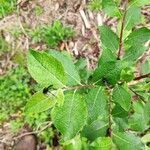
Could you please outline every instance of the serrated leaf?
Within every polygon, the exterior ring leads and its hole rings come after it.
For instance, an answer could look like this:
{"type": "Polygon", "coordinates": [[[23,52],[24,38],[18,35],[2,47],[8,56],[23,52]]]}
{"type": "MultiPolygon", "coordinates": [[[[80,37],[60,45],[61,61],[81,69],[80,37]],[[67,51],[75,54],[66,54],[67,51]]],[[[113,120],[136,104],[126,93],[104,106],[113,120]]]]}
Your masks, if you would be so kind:
{"type": "Polygon", "coordinates": [[[56,95],[55,99],[58,105],[59,106],[63,106],[64,102],[64,94],[62,89],[58,89],[56,95]]]}
{"type": "Polygon", "coordinates": [[[130,3],[129,7],[132,6],[139,6],[140,7],[146,5],[150,5],[150,1],[148,0],[131,0],[130,3]]]}
{"type": "Polygon", "coordinates": [[[134,74],[135,68],[131,67],[126,67],[128,68],[124,68],[121,72],[121,81],[124,81],[129,82],[133,80],[134,78],[134,74]]]}
{"type": "Polygon", "coordinates": [[[141,132],[148,128],[147,122],[146,121],[144,117],[144,114],[142,114],[134,113],[129,119],[129,123],[130,129],[134,130],[135,131],[141,131],[141,132]]]}
{"type": "Polygon", "coordinates": [[[150,113],[148,115],[147,111],[150,107],[149,108],[148,103],[144,106],[142,102],[139,100],[140,101],[135,101],[133,104],[133,108],[134,112],[129,118],[129,124],[131,129],[135,131],[141,131],[141,132],[147,129],[148,128],[148,124],[150,119],[149,117],[150,113]]]}
{"type": "Polygon", "coordinates": [[[127,118],[128,117],[124,118],[113,117],[113,119],[115,123],[115,125],[113,131],[123,132],[128,129],[129,129],[129,127],[127,118]]]}
{"type": "Polygon", "coordinates": [[[145,104],[144,111],[144,118],[147,123],[149,123],[150,121],[150,100],[145,104]]]}
{"type": "Polygon", "coordinates": [[[37,92],[37,93],[32,96],[32,97],[28,102],[25,108],[25,112],[28,114],[31,113],[35,114],[33,113],[38,113],[48,110],[48,109],[53,107],[55,105],[56,101],[52,98],[45,95],[41,92],[37,92]]]}
{"type": "Polygon", "coordinates": [[[68,53],[64,53],[53,50],[51,50],[47,53],[54,57],[61,62],[64,68],[64,70],[67,76],[67,85],[73,86],[74,85],[80,84],[80,77],[77,70],[76,69],[74,64],[69,55],[66,54],[68,53]]]}
{"type": "Polygon", "coordinates": [[[91,71],[87,69],[87,63],[86,59],[81,58],[78,60],[77,61],[75,64],[75,66],[77,70],[79,73],[81,79],[83,83],[87,83],[87,81],[90,75],[91,75],[91,71]]]}
{"type": "Polygon", "coordinates": [[[125,40],[125,43],[128,45],[132,46],[136,46],[138,43],[138,45],[142,45],[149,40],[150,40],[150,29],[143,27],[134,31],[130,34],[129,35],[125,40]]]}
{"type": "Polygon", "coordinates": [[[123,60],[128,61],[134,61],[132,62],[136,61],[137,61],[137,60],[147,49],[145,46],[141,45],[137,45],[139,44],[135,45],[129,48],[125,53],[123,57],[123,60]]]}
{"type": "Polygon", "coordinates": [[[127,30],[131,30],[133,27],[141,22],[141,15],[140,8],[135,6],[130,7],[128,10],[127,10],[125,22],[125,26],[124,29],[127,30]]]}
{"type": "Polygon", "coordinates": [[[108,128],[108,124],[109,126],[108,120],[102,119],[104,118],[100,118],[96,120],[90,124],[87,124],[84,128],[82,132],[82,136],[87,138],[88,140],[93,141],[97,138],[101,136],[101,137],[106,136],[106,135],[108,128]]]}
{"type": "Polygon", "coordinates": [[[93,82],[94,80],[97,84],[98,81],[101,81],[105,83],[105,82],[109,84],[114,85],[118,82],[120,78],[121,70],[126,67],[127,64],[125,62],[119,61],[113,62],[115,61],[108,61],[110,62],[106,62],[102,64],[94,71],[93,76],[93,82]]]}
{"type": "Polygon", "coordinates": [[[65,141],[74,138],[81,129],[82,129],[86,122],[87,118],[87,113],[86,104],[82,96],[76,93],[71,93],[73,94],[67,94],[65,95],[65,99],[64,103],[62,107],[56,107],[52,110],[51,117],[52,115],[52,120],[55,126],[63,135],[65,141]]]}
{"type": "Polygon", "coordinates": [[[58,60],[51,56],[50,56],[44,52],[38,52],[31,50],[30,51],[28,57],[28,68],[29,72],[34,79],[40,84],[45,87],[51,85],[52,85],[56,88],[61,88],[65,86],[66,80],[66,75],[64,71],[64,69],[62,65],[58,60]]]}
{"type": "Polygon", "coordinates": [[[145,146],[144,145],[141,141],[139,137],[134,135],[135,134],[127,133],[119,132],[117,133],[113,133],[113,139],[115,143],[120,150],[145,150],[145,146]]]}
{"type": "Polygon", "coordinates": [[[112,96],[112,100],[120,105],[124,110],[129,111],[131,104],[131,96],[129,92],[122,86],[118,85],[117,84],[113,90],[112,96]]]}
{"type": "Polygon", "coordinates": [[[107,73],[111,71],[115,68],[116,64],[114,61],[111,61],[109,62],[101,64],[94,72],[93,75],[93,80],[96,81],[97,81],[103,78],[107,75],[107,73]]]}
{"type": "Polygon", "coordinates": [[[107,49],[103,48],[103,50],[102,54],[99,59],[98,63],[99,67],[100,65],[106,62],[111,62],[109,61],[115,62],[117,60],[115,54],[114,56],[114,52],[113,54],[111,50],[106,48],[107,49]]]}
{"type": "Polygon", "coordinates": [[[118,8],[117,3],[113,0],[102,0],[102,7],[104,11],[107,15],[111,17],[116,17],[114,16],[119,17],[121,16],[121,14],[118,8]]]}
{"type": "Polygon", "coordinates": [[[108,49],[112,51],[112,53],[114,53],[118,50],[119,46],[119,39],[117,35],[108,27],[104,25],[102,26],[100,26],[99,29],[100,33],[100,37],[102,44],[102,46],[106,49],[108,49]],[[110,39],[111,36],[111,41],[110,39]]]}
{"type": "Polygon", "coordinates": [[[94,122],[92,121],[99,119],[97,118],[105,112],[104,110],[106,109],[107,101],[108,98],[107,98],[104,88],[100,86],[101,87],[91,89],[87,95],[86,97],[86,101],[87,105],[89,118],[90,122],[94,122]]]}
{"type": "Polygon", "coordinates": [[[141,65],[142,68],[142,73],[143,75],[149,73],[150,71],[150,60],[146,60],[148,61],[145,61],[144,65],[143,63],[142,66],[141,65]]]}
{"type": "Polygon", "coordinates": [[[101,137],[97,138],[94,142],[91,143],[91,149],[94,150],[110,150],[112,146],[112,141],[110,137],[101,137]]]}
{"type": "Polygon", "coordinates": [[[83,142],[87,142],[83,140],[85,139],[83,139],[79,136],[77,136],[73,139],[71,139],[71,140],[64,143],[63,144],[63,149],[66,150],[82,150],[83,144],[83,143],[87,145],[85,146],[88,146],[88,144],[83,142]]]}
{"type": "Polygon", "coordinates": [[[116,104],[112,111],[112,115],[113,117],[124,118],[128,116],[128,112],[123,109],[122,107],[117,104],[116,104]]]}

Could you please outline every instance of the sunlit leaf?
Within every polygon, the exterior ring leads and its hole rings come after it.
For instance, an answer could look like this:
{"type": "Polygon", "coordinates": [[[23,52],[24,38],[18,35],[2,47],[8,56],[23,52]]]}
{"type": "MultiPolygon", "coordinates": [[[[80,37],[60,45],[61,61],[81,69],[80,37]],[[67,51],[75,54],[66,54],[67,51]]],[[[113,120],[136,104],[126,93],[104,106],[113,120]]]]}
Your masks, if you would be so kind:
{"type": "Polygon", "coordinates": [[[102,0],[102,7],[105,13],[109,16],[114,17],[115,16],[120,17],[121,15],[121,14],[118,8],[117,3],[113,0],[102,0]]]}
{"type": "Polygon", "coordinates": [[[125,133],[120,132],[116,133],[113,133],[113,139],[118,148],[122,150],[145,150],[145,146],[144,145],[141,141],[139,137],[135,136],[136,135],[129,133],[125,133]]]}
{"type": "Polygon", "coordinates": [[[107,26],[103,25],[104,26],[100,26],[99,29],[100,33],[100,37],[102,44],[102,46],[106,49],[108,49],[112,51],[112,53],[114,53],[118,50],[119,46],[119,39],[117,35],[107,26]],[[111,40],[110,38],[111,36],[111,40]]]}
{"type": "Polygon", "coordinates": [[[113,90],[112,98],[114,102],[118,103],[121,107],[127,111],[130,109],[131,103],[131,96],[129,92],[122,86],[118,85],[117,84],[113,90]]]}
{"type": "Polygon", "coordinates": [[[52,120],[56,128],[63,134],[64,140],[69,140],[75,137],[80,130],[82,129],[86,122],[87,117],[87,113],[86,104],[84,100],[81,95],[75,93],[71,94],[66,94],[65,96],[65,100],[63,106],[59,107],[55,107],[52,111],[51,117],[52,115],[52,120]]]}
{"type": "Polygon", "coordinates": [[[49,54],[61,62],[63,66],[65,72],[67,76],[67,85],[75,85],[80,84],[80,77],[71,58],[69,55],[69,54],[56,51],[52,50],[51,50],[47,53],[49,54]]]}
{"type": "Polygon", "coordinates": [[[37,92],[37,94],[36,92],[28,102],[25,108],[25,112],[29,114],[30,113],[34,113],[32,114],[42,112],[48,110],[48,109],[53,107],[55,105],[56,101],[51,97],[45,95],[41,92],[37,92]]]}
{"type": "Polygon", "coordinates": [[[44,52],[35,52],[37,51],[30,50],[28,57],[28,69],[32,77],[39,83],[44,86],[47,86],[52,85],[56,88],[60,88],[65,86],[66,80],[66,75],[64,71],[64,69],[62,65],[58,60],[51,56],[50,56],[44,52]]]}

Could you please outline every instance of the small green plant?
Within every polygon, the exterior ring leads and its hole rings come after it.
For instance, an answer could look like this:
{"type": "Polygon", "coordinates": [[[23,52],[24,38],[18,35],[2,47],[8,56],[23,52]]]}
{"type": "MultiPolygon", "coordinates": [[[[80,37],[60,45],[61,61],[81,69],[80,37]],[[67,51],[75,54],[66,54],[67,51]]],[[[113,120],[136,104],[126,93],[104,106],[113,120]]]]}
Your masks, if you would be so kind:
{"type": "Polygon", "coordinates": [[[30,94],[30,89],[28,84],[29,80],[29,76],[25,69],[22,67],[17,67],[14,69],[9,71],[8,74],[5,75],[0,77],[0,109],[0,121],[4,121],[8,119],[9,119],[10,116],[15,113],[19,113],[19,111],[22,111],[23,107],[26,103],[26,102],[29,98],[30,94]]]}
{"type": "Polygon", "coordinates": [[[7,15],[11,13],[15,10],[16,6],[16,0],[0,0],[0,18],[2,18],[7,15]]]}
{"type": "Polygon", "coordinates": [[[96,11],[100,11],[102,6],[101,2],[102,4],[102,0],[93,0],[89,2],[89,8],[92,10],[96,11]]]}
{"type": "Polygon", "coordinates": [[[37,27],[34,31],[30,32],[29,33],[29,34],[31,37],[33,41],[33,42],[37,43],[35,42],[42,42],[46,43],[48,47],[52,48],[56,48],[58,45],[59,44],[64,41],[64,42],[68,40],[74,36],[74,31],[69,27],[62,26],[64,25],[59,21],[55,21],[51,26],[45,25],[47,26],[37,27]]]}
{"type": "Polygon", "coordinates": [[[2,36],[0,36],[0,55],[1,55],[6,52],[9,52],[10,51],[10,47],[8,43],[6,42],[2,36]]]}
{"type": "Polygon", "coordinates": [[[34,9],[35,14],[38,16],[42,14],[44,10],[43,9],[42,7],[37,5],[34,9]]]}
{"type": "Polygon", "coordinates": [[[28,69],[31,75],[40,85],[43,89],[34,94],[27,104],[25,110],[26,116],[34,115],[48,110],[53,124],[60,133],[60,145],[67,149],[85,149],[108,150],[112,149],[121,150],[144,150],[149,147],[145,144],[149,140],[143,140],[149,131],[150,121],[150,84],[149,82],[150,72],[145,72],[145,68],[149,68],[149,62],[141,66],[143,70],[141,76],[135,76],[136,65],[140,56],[149,48],[145,46],[146,42],[150,40],[150,30],[144,27],[133,29],[140,22],[139,18],[142,14],[138,13],[140,10],[138,1],[126,3],[125,11],[121,11],[113,0],[103,0],[102,2],[103,8],[109,16],[114,16],[114,15],[120,19],[121,26],[119,36],[111,30],[108,26],[104,25],[99,27],[101,44],[103,51],[101,52],[97,66],[92,72],[87,71],[85,67],[85,62],[81,60],[74,64],[72,58],[68,53],[55,51],[52,50],[44,52],[38,52],[31,49],[28,55],[28,69]]]}

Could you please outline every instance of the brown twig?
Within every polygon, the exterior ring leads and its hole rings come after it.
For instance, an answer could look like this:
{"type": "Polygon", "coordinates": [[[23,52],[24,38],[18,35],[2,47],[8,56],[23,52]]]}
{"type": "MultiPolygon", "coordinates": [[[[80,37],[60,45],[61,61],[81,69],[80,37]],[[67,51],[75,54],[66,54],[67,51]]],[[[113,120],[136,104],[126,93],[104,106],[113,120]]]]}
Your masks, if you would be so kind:
{"type": "Polygon", "coordinates": [[[150,73],[147,74],[143,75],[142,75],[138,77],[134,78],[134,80],[140,80],[146,78],[150,78],[150,73]]]}
{"type": "Polygon", "coordinates": [[[106,82],[105,81],[105,85],[109,94],[108,103],[108,113],[109,111],[108,120],[109,127],[108,132],[110,137],[112,137],[113,131],[112,126],[113,122],[112,115],[112,103],[113,105],[112,96],[112,88],[108,86],[106,82]]]}
{"type": "Polygon", "coordinates": [[[123,35],[125,22],[126,14],[127,10],[126,12],[127,8],[128,0],[127,1],[125,5],[123,19],[122,17],[121,29],[119,41],[119,49],[117,58],[119,61],[121,53],[121,52],[123,48],[123,35]]]}
{"type": "Polygon", "coordinates": [[[46,129],[52,125],[52,122],[50,122],[40,130],[33,131],[31,132],[27,132],[20,135],[16,137],[14,137],[14,140],[16,140],[28,135],[37,134],[39,134],[46,129]]]}
{"type": "Polygon", "coordinates": [[[131,88],[129,88],[131,92],[132,91],[137,97],[141,98],[142,101],[146,103],[145,99],[142,97],[144,96],[142,96],[135,91],[131,88]]]}

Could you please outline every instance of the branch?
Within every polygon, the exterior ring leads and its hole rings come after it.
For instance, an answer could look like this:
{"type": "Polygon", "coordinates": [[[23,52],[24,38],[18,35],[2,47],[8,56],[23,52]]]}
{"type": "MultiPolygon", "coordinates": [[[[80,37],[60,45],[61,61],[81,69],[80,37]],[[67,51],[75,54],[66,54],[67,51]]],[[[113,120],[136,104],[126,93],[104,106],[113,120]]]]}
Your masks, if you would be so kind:
{"type": "Polygon", "coordinates": [[[67,87],[64,88],[65,92],[67,90],[75,90],[85,88],[96,88],[98,86],[94,85],[78,85],[80,86],[67,87]]]}
{"type": "Polygon", "coordinates": [[[34,134],[38,134],[38,135],[43,131],[52,125],[52,122],[50,122],[40,130],[33,131],[31,132],[27,132],[22,134],[18,136],[13,138],[15,140],[16,140],[25,136],[34,134]]]}
{"type": "Polygon", "coordinates": [[[109,111],[108,118],[109,127],[108,132],[110,137],[112,138],[113,131],[112,126],[113,122],[112,115],[112,103],[113,105],[112,98],[112,90],[107,84],[106,82],[105,85],[106,86],[109,93],[108,104],[108,113],[109,111]]]}
{"type": "Polygon", "coordinates": [[[122,17],[121,29],[119,41],[119,48],[117,60],[118,59],[119,61],[121,53],[123,46],[123,34],[125,22],[126,13],[127,11],[126,12],[127,8],[128,0],[127,1],[125,5],[123,19],[122,17]]]}
{"type": "Polygon", "coordinates": [[[109,118],[109,136],[112,137],[113,130],[112,129],[112,107],[111,94],[110,95],[108,100],[108,104],[109,118]]]}
{"type": "Polygon", "coordinates": [[[150,78],[150,73],[147,74],[134,78],[134,80],[140,80],[146,78],[150,78]]]}
{"type": "Polygon", "coordinates": [[[142,96],[135,91],[131,88],[129,88],[130,90],[131,91],[137,96],[140,98],[141,98],[142,101],[146,103],[145,99],[142,97],[144,96],[142,96]]]}

